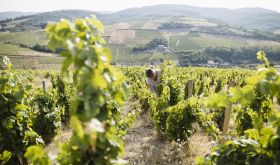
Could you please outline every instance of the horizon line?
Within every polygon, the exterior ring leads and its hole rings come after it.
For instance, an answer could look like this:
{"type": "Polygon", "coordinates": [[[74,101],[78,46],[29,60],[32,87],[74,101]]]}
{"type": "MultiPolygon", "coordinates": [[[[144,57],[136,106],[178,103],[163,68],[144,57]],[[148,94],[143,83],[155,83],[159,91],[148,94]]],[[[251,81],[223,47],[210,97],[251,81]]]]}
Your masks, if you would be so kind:
{"type": "Polygon", "coordinates": [[[165,5],[171,5],[176,6],[174,5],[181,6],[194,7],[199,8],[216,9],[225,9],[230,10],[247,9],[260,9],[267,10],[275,12],[280,13],[280,11],[266,8],[260,7],[240,7],[236,8],[218,7],[203,7],[191,5],[179,4],[157,4],[155,5],[150,5],[135,7],[131,7],[117,10],[107,11],[97,10],[93,10],[77,8],[70,8],[66,9],[66,8],[51,10],[38,11],[26,10],[10,10],[0,11],[0,13],[9,12],[14,12],[31,13],[41,13],[57,11],[70,10],[79,10],[95,12],[106,13],[113,13],[122,11],[130,9],[140,9],[146,7],[158,6],[165,5]]]}

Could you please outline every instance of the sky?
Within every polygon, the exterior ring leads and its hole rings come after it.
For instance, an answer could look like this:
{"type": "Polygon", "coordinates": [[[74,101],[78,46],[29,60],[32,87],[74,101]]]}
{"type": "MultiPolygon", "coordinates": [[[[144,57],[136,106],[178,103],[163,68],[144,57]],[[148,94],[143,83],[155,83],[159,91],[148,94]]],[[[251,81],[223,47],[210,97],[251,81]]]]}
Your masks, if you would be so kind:
{"type": "Polygon", "coordinates": [[[0,0],[0,12],[7,11],[14,11],[37,12],[41,12],[58,10],[63,9],[79,9],[95,11],[117,11],[128,8],[146,6],[160,4],[180,4],[193,6],[204,7],[221,7],[235,9],[235,8],[252,7],[260,7],[280,12],[280,0],[0,0]]]}

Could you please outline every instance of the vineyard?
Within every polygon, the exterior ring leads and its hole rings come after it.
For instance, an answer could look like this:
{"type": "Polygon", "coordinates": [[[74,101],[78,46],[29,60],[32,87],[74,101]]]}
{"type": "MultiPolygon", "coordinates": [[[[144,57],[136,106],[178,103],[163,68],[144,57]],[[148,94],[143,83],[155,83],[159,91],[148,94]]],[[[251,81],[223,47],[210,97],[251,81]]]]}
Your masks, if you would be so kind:
{"type": "Polygon", "coordinates": [[[2,64],[4,69],[0,73],[0,164],[40,164],[44,165],[57,164],[132,164],[123,158],[125,136],[134,123],[144,116],[153,122],[153,127],[160,136],[167,141],[183,144],[189,143],[196,132],[202,131],[214,145],[209,154],[197,156],[194,163],[199,164],[280,164],[280,117],[278,105],[280,101],[280,74],[270,64],[264,52],[260,51],[256,56],[262,64],[257,70],[208,68],[196,67],[178,67],[171,61],[167,61],[156,67],[162,71],[161,80],[157,87],[158,95],[151,93],[145,83],[145,67],[110,66],[111,58],[109,49],[105,47],[106,43],[101,36],[103,29],[102,23],[94,18],[85,18],[72,22],[65,20],[47,27],[49,46],[53,51],[60,49],[63,59],[61,71],[40,71],[16,70],[8,58],[4,58],[2,64]],[[58,144],[59,151],[57,155],[51,156],[43,149],[51,143],[64,126],[71,128],[71,136],[70,140],[58,144]],[[122,110],[132,99],[135,103],[134,108],[127,113],[122,110]],[[47,87],[45,79],[51,83],[47,87]],[[41,84],[43,79],[43,88],[41,84]]]}

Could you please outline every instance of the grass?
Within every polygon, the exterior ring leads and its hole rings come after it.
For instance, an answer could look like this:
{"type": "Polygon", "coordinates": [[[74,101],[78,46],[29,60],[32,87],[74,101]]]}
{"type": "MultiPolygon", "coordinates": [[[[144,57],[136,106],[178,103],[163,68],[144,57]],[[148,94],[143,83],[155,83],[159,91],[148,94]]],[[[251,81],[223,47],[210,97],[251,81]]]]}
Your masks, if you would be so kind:
{"type": "Polygon", "coordinates": [[[238,48],[246,46],[246,41],[241,39],[236,39],[224,37],[208,36],[203,36],[199,37],[199,35],[193,34],[189,35],[188,33],[187,35],[181,36],[175,36],[170,38],[170,41],[171,47],[175,49],[176,50],[195,50],[210,47],[223,47],[238,48]],[[176,45],[178,41],[179,39],[179,42],[177,46],[176,45]]]}
{"type": "Polygon", "coordinates": [[[150,54],[150,60],[158,60],[162,59],[167,60],[174,60],[175,58],[175,56],[171,54],[164,54],[160,53],[156,53],[154,54],[150,54]]]}
{"type": "Polygon", "coordinates": [[[160,31],[156,30],[152,30],[138,29],[140,30],[136,30],[136,39],[152,40],[158,38],[163,38],[163,37],[160,31]]]}
{"type": "Polygon", "coordinates": [[[23,56],[21,57],[26,56],[43,56],[52,57],[56,55],[52,53],[47,53],[35,51],[28,48],[23,48],[19,46],[10,44],[4,43],[0,41],[0,55],[2,56],[6,55],[4,56],[23,56]]]}
{"type": "Polygon", "coordinates": [[[41,65],[42,64],[61,64],[63,59],[62,57],[42,57],[38,58],[38,59],[41,65]]]}
{"type": "Polygon", "coordinates": [[[61,57],[57,57],[53,54],[49,53],[45,53],[34,51],[30,49],[26,48],[22,48],[16,45],[13,45],[0,42],[0,59],[1,61],[3,56],[7,56],[11,61],[15,68],[24,69],[34,69],[39,68],[43,65],[48,64],[60,64],[62,60],[62,58],[61,57]]]}
{"type": "Polygon", "coordinates": [[[192,40],[193,39],[185,35],[183,36],[175,36],[170,38],[170,44],[171,48],[175,49],[176,50],[194,50],[201,49],[201,45],[198,43],[192,40]],[[177,44],[178,41],[178,46],[177,44]]]}
{"type": "Polygon", "coordinates": [[[27,48],[22,48],[18,46],[9,44],[3,43],[0,42],[0,55],[8,55],[6,56],[13,55],[18,55],[27,54],[31,54],[35,51],[33,51],[27,48]]]}
{"type": "MultiPolygon", "coordinates": [[[[40,57],[24,56],[20,57],[16,56],[8,56],[11,61],[11,62],[15,68],[22,69],[39,69],[47,67],[50,69],[55,65],[55,66],[61,64],[61,63],[63,59],[62,57],[40,57]]],[[[0,56],[0,60],[2,61],[2,56],[0,56]]]]}
{"type": "Polygon", "coordinates": [[[280,47],[280,43],[278,42],[273,41],[259,40],[248,40],[246,41],[247,45],[247,46],[254,47],[271,47],[271,49],[279,49],[280,47]]]}
{"type": "Polygon", "coordinates": [[[245,44],[246,46],[246,41],[241,39],[235,39],[224,37],[216,37],[209,36],[205,37],[191,37],[190,39],[198,44],[203,48],[212,47],[224,47],[237,48],[244,47],[245,44]]]}
{"type": "Polygon", "coordinates": [[[111,53],[112,57],[112,61],[120,61],[124,60],[130,56],[131,49],[122,44],[114,44],[113,46],[113,44],[109,46],[110,48],[111,53]]]}
{"type": "Polygon", "coordinates": [[[15,33],[7,32],[1,32],[0,35],[0,41],[10,42],[15,43],[20,43],[29,46],[34,46],[35,44],[46,45],[47,43],[47,39],[46,35],[44,31],[26,31],[22,32],[13,32],[15,33]]]}
{"type": "Polygon", "coordinates": [[[143,27],[144,23],[143,21],[136,21],[135,23],[134,21],[130,27],[132,29],[141,29],[143,27]]]}
{"type": "Polygon", "coordinates": [[[114,62],[135,63],[147,62],[151,60],[155,60],[164,59],[168,60],[170,59],[174,59],[174,57],[173,55],[157,53],[151,53],[133,54],[131,53],[132,49],[133,48],[122,44],[113,44],[115,45],[110,45],[110,49],[112,57],[112,61],[114,62]],[[118,57],[117,55],[118,53],[118,57]]]}
{"type": "Polygon", "coordinates": [[[194,31],[190,31],[187,35],[187,36],[192,37],[200,37],[200,36],[199,32],[194,31]]]}
{"type": "Polygon", "coordinates": [[[140,55],[135,54],[131,54],[132,48],[122,44],[113,44],[115,45],[110,45],[110,49],[112,57],[112,61],[115,62],[137,62],[145,60],[148,60],[150,57],[150,55],[144,54],[138,54],[140,55]]]}

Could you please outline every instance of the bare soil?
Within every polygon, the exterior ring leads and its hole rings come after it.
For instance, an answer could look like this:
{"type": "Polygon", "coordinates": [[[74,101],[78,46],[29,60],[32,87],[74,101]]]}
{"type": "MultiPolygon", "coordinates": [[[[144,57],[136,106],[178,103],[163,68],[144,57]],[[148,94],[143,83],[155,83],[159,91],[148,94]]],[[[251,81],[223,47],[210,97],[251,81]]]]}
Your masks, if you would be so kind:
{"type": "Polygon", "coordinates": [[[146,113],[139,116],[138,119],[128,131],[125,137],[125,144],[124,159],[129,161],[129,164],[134,165],[179,165],[183,164],[185,165],[194,164],[194,160],[196,156],[203,156],[210,152],[211,144],[208,139],[208,138],[204,133],[200,132],[195,133],[189,140],[189,142],[178,143],[174,141],[168,141],[164,136],[159,134],[154,127],[152,120],[147,113],[146,113]]]}
{"type": "Polygon", "coordinates": [[[48,154],[51,160],[54,160],[57,155],[58,155],[59,151],[58,144],[61,143],[68,141],[69,141],[72,135],[72,132],[70,128],[65,126],[63,126],[62,130],[60,132],[55,138],[53,142],[49,144],[45,147],[45,150],[48,154]]]}
{"type": "MultiPolygon", "coordinates": [[[[169,141],[162,135],[157,132],[151,119],[147,112],[139,115],[137,119],[132,126],[128,131],[125,137],[124,159],[127,160],[129,165],[183,165],[187,165],[194,164],[194,160],[196,156],[202,156],[210,152],[211,144],[207,137],[203,132],[198,132],[191,137],[188,142],[179,143],[174,141],[169,141]]],[[[61,143],[67,141],[71,138],[72,133],[70,129],[64,126],[60,134],[58,134],[53,142],[46,146],[45,151],[47,151],[53,160],[59,152],[58,148],[56,144],[61,143]]],[[[127,102],[123,108],[124,115],[134,110],[135,108],[135,102],[127,102]]]]}

